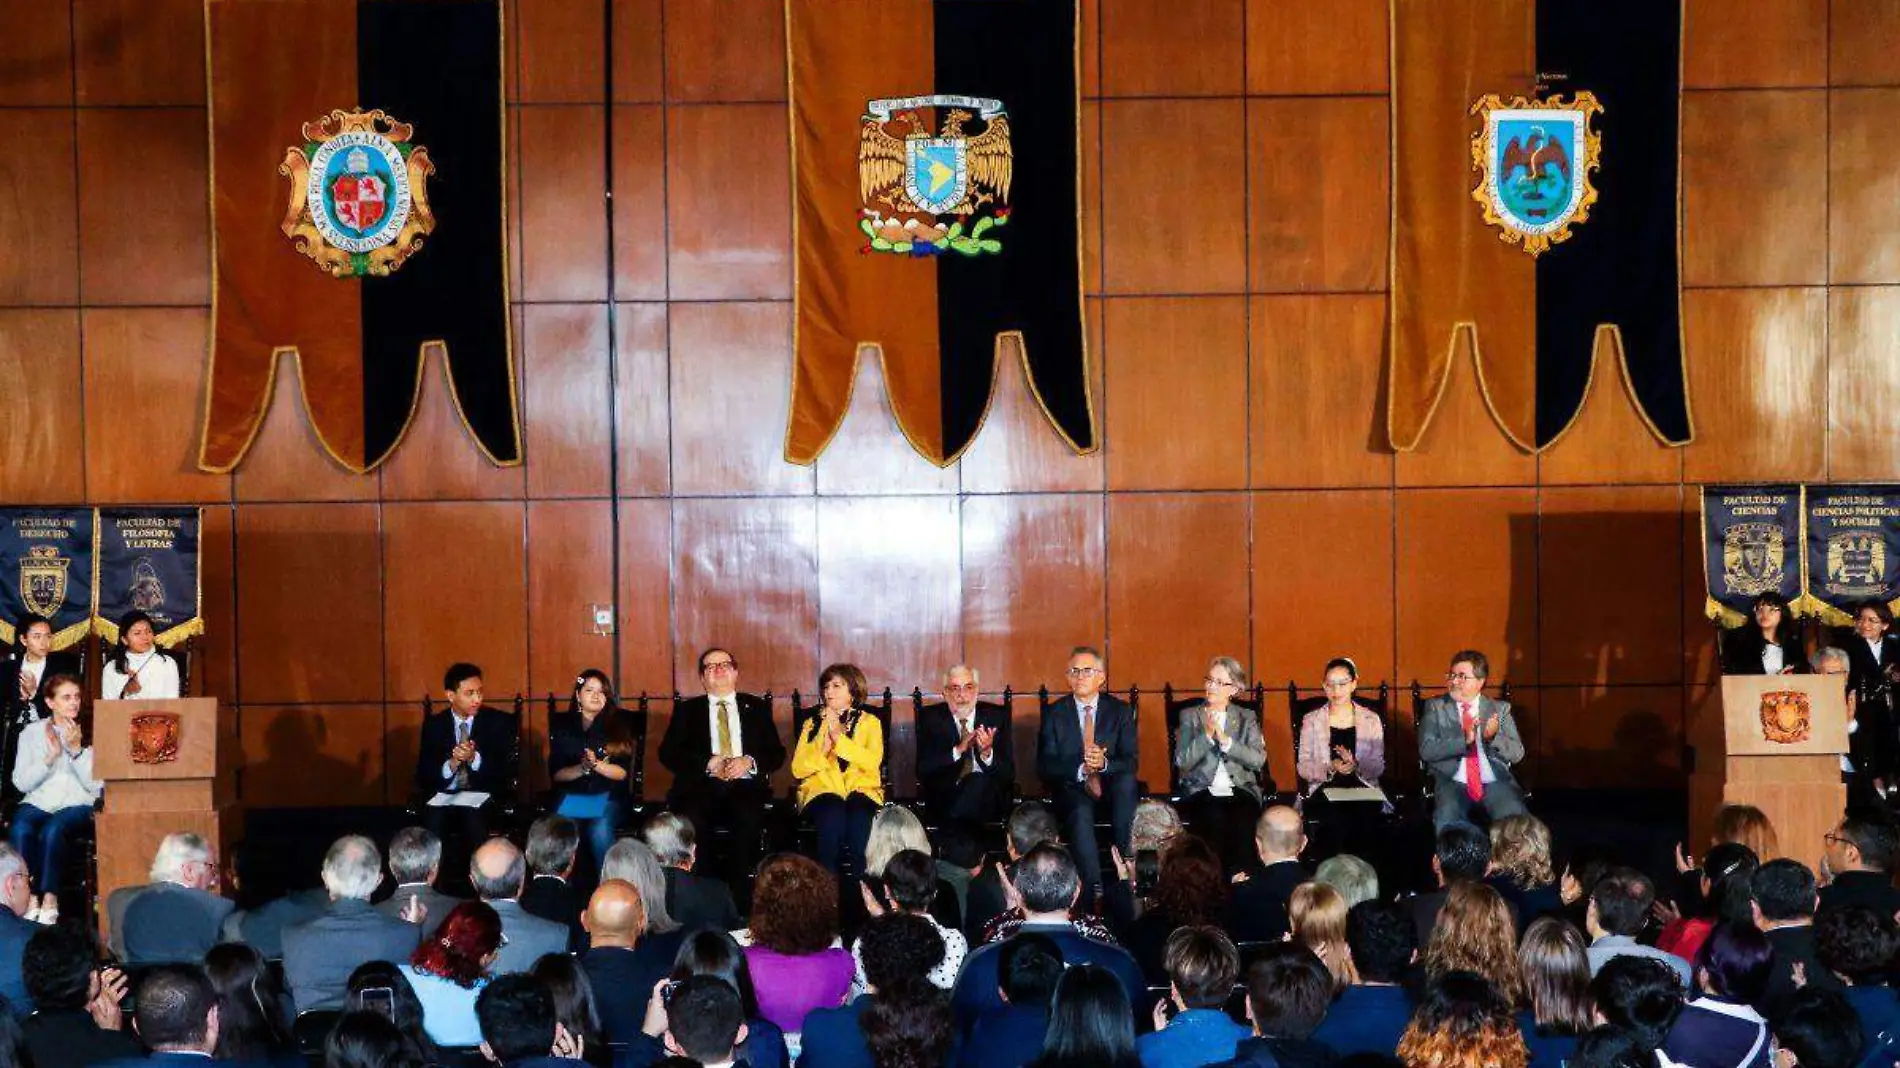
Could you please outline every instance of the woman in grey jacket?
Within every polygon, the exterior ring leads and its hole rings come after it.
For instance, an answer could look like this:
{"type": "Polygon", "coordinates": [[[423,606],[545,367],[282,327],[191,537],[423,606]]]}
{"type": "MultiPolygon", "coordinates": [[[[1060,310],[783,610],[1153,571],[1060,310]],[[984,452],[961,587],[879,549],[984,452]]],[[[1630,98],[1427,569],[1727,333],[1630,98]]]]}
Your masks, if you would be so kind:
{"type": "Polygon", "coordinates": [[[1246,865],[1251,857],[1254,827],[1261,811],[1264,777],[1271,792],[1259,714],[1233,702],[1248,684],[1245,671],[1236,659],[1222,655],[1211,662],[1204,680],[1204,700],[1181,710],[1176,730],[1175,761],[1183,815],[1194,832],[1218,848],[1230,873],[1246,865]]]}

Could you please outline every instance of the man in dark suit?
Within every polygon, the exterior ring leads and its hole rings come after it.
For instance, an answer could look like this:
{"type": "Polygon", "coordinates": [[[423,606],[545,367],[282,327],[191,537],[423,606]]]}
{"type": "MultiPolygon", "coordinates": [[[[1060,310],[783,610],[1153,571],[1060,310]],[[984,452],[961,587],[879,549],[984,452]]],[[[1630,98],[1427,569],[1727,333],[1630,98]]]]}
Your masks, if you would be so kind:
{"type": "Polygon", "coordinates": [[[339,839],[327,850],[322,867],[322,880],[332,899],[329,908],[317,917],[286,929],[282,934],[284,971],[297,1013],[316,1008],[338,1008],[346,998],[349,975],[359,966],[370,961],[406,962],[419,943],[420,933],[416,922],[389,917],[376,911],[369,902],[382,878],[382,861],[374,843],[365,837],[353,835],[339,839]]]}
{"type": "Polygon", "coordinates": [[[1892,819],[1880,810],[1872,808],[1853,808],[1824,840],[1824,863],[1833,874],[1831,882],[1820,890],[1818,913],[1824,913],[1844,907],[1864,906],[1890,918],[1900,911],[1900,891],[1893,886],[1892,871],[1900,836],[1892,819]]]}
{"type": "Polygon", "coordinates": [[[481,1050],[485,1057],[500,1068],[588,1068],[582,1056],[603,1052],[586,1050],[582,1036],[571,1033],[559,1020],[552,994],[543,983],[527,975],[508,975],[488,983],[477,998],[475,1008],[482,1038],[481,1050]]]}
{"type": "Polygon", "coordinates": [[[529,832],[526,859],[530,878],[521,893],[520,907],[530,915],[561,924],[568,929],[570,946],[578,945],[581,936],[580,917],[581,903],[571,884],[579,843],[579,830],[572,820],[559,816],[548,816],[535,821],[529,832]]]}
{"type": "Polygon", "coordinates": [[[0,992],[13,1007],[15,1016],[23,1018],[34,1011],[35,1006],[24,983],[23,956],[31,938],[41,926],[24,918],[32,898],[30,875],[25,859],[10,846],[0,843],[0,992]]]}
{"type": "Polygon", "coordinates": [[[1757,927],[1767,935],[1773,954],[1768,983],[1758,1009],[1773,1019],[1781,1003],[1803,986],[1840,991],[1840,980],[1819,961],[1813,921],[1818,899],[1814,876],[1803,864],[1785,857],[1762,864],[1750,878],[1751,909],[1757,927]],[[1803,974],[1799,981],[1796,977],[1797,970],[1803,974]]]}
{"type": "MultiPolygon", "coordinates": [[[[1060,826],[1047,806],[1037,801],[1024,801],[1013,809],[1005,826],[1005,846],[1010,868],[1037,846],[1046,843],[1061,844],[1060,826]]],[[[987,864],[970,882],[964,914],[964,930],[971,946],[982,944],[984,929],[1010,907],[1007,891],[995,864],[987,864]]]]}
{"type": "Polygon", "coordinates": [[[126,906],[124,943],[129,963],[198,962],[221,938],[224,923],[236,905],[213,890],[218,868],[210,846],[199,834],[176,833],[165,836],[156,852],[150,872],[152,882],[126,906]]]}
{"type": "Polygon", "coordinates": [[[763,698],[737,692],[738,664],[730,651],[713,646],[700,654],[698,665],[706,693],[683,701],[676,706],[657,753],[661,762],[675,777],[668,794],[668,807],[693,822],[697,840],[711,845],[713,829],[723,825],[730,833],[730,852],[724,872],[728,883],[744,897],[761,852],[760,832],[770,794],[770,776],[783,765],[787,756],[769,705],[763,698]]]}
{"type": "Polygon", "coordinates": [[[391,840],[387,860],[389,874],[396,887],[391,897],[375,906],[383,915],[401,919],[420,913],[420,927],[424,934],[430,933],[463,899],[440,892],[435,886],[440,874],[442,847],[440,839],[424,827],[412,826],[398,831],[391,840]],[[419,909],[411,905],[412,898],[419,905],[419,909]]]}
{"type": "Polygon", "coordinates": [[[1528,812],[1511,769],[1526,754],[1508,702],[1497,701],[1483,695],[1488,676],[1488,658],[1477,650],[1463,650],[1453,655],[1448,672],[1446,693],[1425,701],[1419,731],[1419,755],[1435,781],[1434,826],[1441,829],[1451,823],[1468,820],[1472,809],[1483,808],[1493,821],[1528,812]]]}
{"type": "Polygon", "coordinates": [[[652,946],[641,944],[641,932],[647,919],[636,887],[624,880],[608,879],[595,891],[582,921],[590,937],[590,948],[578,958],[594,989],[603,1033],[607,1041],[618,1044],[637,1043],[641,1037],[645,1009],[655,983],[672,972],[674,953],[653,953],[652,946]]]}
{"type": "Polygon", "coordinates": [[[668,913],[686,930],[709,928],[722,931],[736,930],[743,926],[729,887],[722,880],[698,874],[693,870],[697,860],[695,830],[689,821],[674,813],[662,811],[649,818],[642,831],[642,836],[661,864],[666,886],[666,905],[668,913]]]}
{"type": "Polygon", "coordinates": [[[1001,818],[1007,810],[1016,784],[1010,711],[1003,705],[978,701],[978,674],[973,668],[959,664],[947,670],[942,681],[945,702],[922,707],[917,718],[917,767],[927,817],[940,824],[980,825],[1001,818]]]}
{"type": "Polygon", "coordinates": [[[471,663],[455,663],[445,671],[444,688],[449,710],[424,717],[415,781],[423,824],[449,847],[449,872],[460,871],[459,859],[487,838],[490,815],[513,797],[517,779],[518,723],[513,715],[483,705],[484,689],[481,668],[471,663]],[[461,794],[486,794],[479,806],[429,805],[431,799],[461,794]]]}
{"type": "Polygon", "coordinates": [[[1256,824],[1255,845],[1262,867],[1247,872],[1247,878],[1234,887],[1228,906],[1228,931],[1236,942],[1266,942],[1282,940],[1288,930],[1287,906],[1294,889],[1311,876],[1298,860],[1307,843],[1300,814],[1289,806],[1272,806],[1264,811],[1256,824]]]}
{"type": "Polygon", "coordinates": [[[1086,909],[1101,888],[1101,863],[1095,829],[1098,806],[1107,806],[1114,843],[1126,855],[1132,855],[1132,822],[1137,800],[1138,745],[1133,707],[1103,690],[1107,676],[1100,651],[1083,645],[1072,650],[1067,671],[1071,693],[1044,709],[1038,736],[1037,765],[1082,876],[1083,904],[1086,909]]]}
{"type": "Polygon", "coordinates": [[[1438,885],[1437,890],[1408,897],[1403,902],[1412,918],[1419,946],[1427,945],[1453,883],[1460,880],[1483,881],[1490,867],[1491,854],[1489,838],[1483,831],[1468,823],[1454,823],[1437,832],[1432,866],[1438,885]]]}
{"type": "Polygon", "coordinates": [[[134,1030],[142,1043],[152,1051],[146,1056],[106,1062],[106,1068],[201,1068],[209,1062],[218,1040],[218,998],[201,965],[176,964],[159,966],[142,975],[135,991],[134,1030]]]}
{"type": "MultiPolygon", "coordinates": [[[[717,976],[695,975],[678,984],[667,1003],[666,1026],[658,1044],[662,1054],[704,1065],[734,1064],[748,1033],[743,1003],[737,990],[717,976]]],[[[837,1062],[825,1060],[812,1062],[829,1065],[837,1062]]]]}
{"type": "Polygon", "coordinates": [[[27,945],[25,964],[35,1012],[22,1023],[30,1063],[80,1068],[120,1059],[138,1057],[141,1051],[138,1041],[123,1029],[120,1003],[127,993],[125,976],[115,968],[99,969],[94,941],[80,925],[57,925],[37,931],[27,945]]]}

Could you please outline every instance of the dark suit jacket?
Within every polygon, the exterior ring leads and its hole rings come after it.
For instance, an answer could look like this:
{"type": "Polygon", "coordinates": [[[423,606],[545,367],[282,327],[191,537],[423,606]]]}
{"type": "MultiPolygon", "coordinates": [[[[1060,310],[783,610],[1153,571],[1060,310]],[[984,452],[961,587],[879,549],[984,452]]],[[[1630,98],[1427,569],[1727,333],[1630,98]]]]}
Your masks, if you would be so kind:
{"type": "Polygon", "coordinates": [[[666,890],[666,903],[669,914],[686,930],[708,928],[730,932],[745,925],[738,913],[730,888],[722,880],[666,866],[663,870],[666,890]]]}
{"type": "Polygon", "coordinates": [[[1040,1007],[1007,1005],[978,1017],[970,1029],[958,1061],[959,1068],[1021,1068],[1041,1055],[1047,1029],[1047,1011],[1040,1007]]]}
{"type": "Polygon", "coordinates": [[[333,902],[322,915],[284,930],[282,937],[284,951],[283,968],[296,1011],[338,1007],[345,999],[349,974],[357,967],[369,961],[407,962],[421,939],[417,926],[378,913],[368,902],[348,899],[333,902]]]}
{"type": "Polygon", "coordinates": [[[1765,1016],[1775,1018],[1779,1005],[1800,988],[1794,983],[1793,972],[1795,963],[1802,963],[1808,987],[1837,991],[1843,988],[1837,977],[1819,962],[1815,947],[1815,933],[1812,926],[1780,928],[1766,932],[1773,954],[1768,984],[1760,1004],[1753,1006],[1765,1016]]]}
{"type": "Polygon", "coordinates": [[[595,947],[579,957],[579,964],[586,973],[596,993],[597,1008],[605,1038],[612,1043],[630,1043],[640,1034],[646,1005],[654,985],[672,972],[675,954],[660,943],[642,939],[638,948],[595,947]]]}
{"type": "Polygon", "coordinates": [[[1313,1040],[1329,1047],[1341,1057],[1357,1053],[1374,1053],[1392,1057],[1414,1011],[1413,999],[1401,985],[1354,985],[1348,987],[1337,997],[1320,1026],[1312,1035],[1313,1040]]]}
{"type": "Polygon", "coordinates": [[[218,1068],[271,1068],[266,1063],[241,1061],[215,1061],[193,1054],[154,1052],[143,1056],[103,1062],[103,1068],[204,1068],[208,1065],[214,1065],[218,1068]]]}
{"type": "MultiPolygon", "coordinates": [[[[1120,980],[1138,1019],[1152,1010],[1145,979],[1133,958],[1120,947],[1087,939],[1067,923],[1059,925],[1023,925],[1018,933],[1041,933],[1055,941],[1067,964],[1097,964],[1107,969],[1120,980]]],[[[999,988],[999,965],[1002,942],[977,947],[966,958],[952,993],[952,1006],[960,1029],[967,1030],[980,1016],[1004,1007],[999,988]]]]}
{"type": "Polygon", "coordinates": [[[1849,657],[1849,688],[1865,693],[1876,685],[1884,669],[1900,663],[1900,635],[1889,633],[1882,638],[1880,660],[1876,662],[1868,644],[1856,634],[1851,634],[1841,643],[1849,657]]]}
{"type": "Polygon", "coordinates": [[[1294,889],[1312,876],[1298,861],[1287,861],[1270,865],[1252,875],[1246,882],[1235,885],[1229,902],[1227,930],[1236,942],[1279,941],[1288,932],[1287,904],[1294,889]]]}
{"type": "Polygon", "coordinates": [[[531,915],[561,924],[569,930],[569,947],[579,944],[581,903],[570,883],[556,876],[538,875],[530,879],[519,900],[522,909],[531,915]]]}
{"type": "MultiPolygon", "coordinates": [[[[80,658],[70,651],[50,652],[39,676],[40,685],[32,702],[34,719],[44,719],[50,714],[44,702],[44,681],[55,674],[67,674],[83,678],[80,658]]],[[[16,647],[10,650],[0,666],[0,706],[9,711],[18,710],[23,704],[18,697],[18,679],[24,651],[16,647]]]]}
{"type": "MultiPolygon", "coordinates": [[[[713,753],[713,740],[710,727],[710,697],[702,695],[681,701],[676,705],[658,752],[661,764],[673,773],[677,781],[696,781],[705,777],[705,768],[713,753]]],[[[742,753],[757,762],[757,778],[763,781],[785,764],[786,753],[769,705],[763,698],[743,693],[735,695],[740,723],[742,753]]]]}
{"type": "Polygon", "coordinates": [[[141,1056],[141,1045],[128,1031],[107,1031],[98,1026],[87,1011],[79,1009],[42,1012],[28,1018],[23,1025],[26,1047],[34,1065],[59,1065],[71,1068],[84,1068],[116,1060],[135,1059],[141,1056]]]}
{"type": "MultiPolygon", "coordinates": [[[[518,725],[515,715],[485,706],[478,709],[473,719],[471,737],[480,756],[481,768],[470,770],[465,790],[490,794],[501,800],[511,799],[517,779],[518,725]]],[[[422,800],[449,788],[449,780],[442,775],[442,768],[455,744],[454,712],[445,709],[424,718],[415,776],[415,786],[422,800]]]]}
{"type": "Polygon", "coordinates": [[[1832,883],[1820,890],[1818,912],[1856,906],[1870,908],[1883,917],[1890,917],[1900,910],[1900,890],[1895,889],[1891,877],[1884,873],[1861,871],[1844,871],[1834,876],[1832,883]]]}
{"type": "Polygon", "coordinates": [[[221,940],[224,921],[235,908],[234,902],[203,890],[188,888],[167,882],[153,883],[132,901],[125,912],[125,944],[128,963],[197,962],[221,940]]]}
{"type": "Polygon", "coordinates": [[[860,1024],[860,1017],[869,1003],[867,998],[861,997],[838,1008],[817,1009],[808,1014],[803,1025],[801,1051],[797,1061],[798,1068],[875,1068],[860,1024]]]}
{"type": "Polygon", "coordinates": [[[23,1018],[35,1009],[32,1000],[27,994],[23,978],[23,955],[27,942],[40,928],[39,924],[23,919],[4,906],[0,906],[0,992],[13,1007],[15,1016],[23,1018]]]}
{"type": "MultiPolygon", "coordinates": [[[[956,786],[958,764],[950,754],[959,739],[955,721],[947,702],[925,706],[919,711],[916,725],[917,737],[917,771],[920,782],[927,792],[947,790],[956,786]]],[[[992,754],[992,763],[981,772],[1009,784],[1015,781],[1013,735],[1009,710],[998,704],[978,701],[975,710],[975,726],[996,728],[997,733],[992,754]]]]}
{"type": "MultiPolygon", "coordinates": [[[[1764,673],[1761,657],[1766,641],[1752,621],[1732,631],[1719,632],[1722,673],[1726,675],[1760,675],[1764,673]]],[[[1789,634],[1781,644],[1784,666],[1793,668],[1798,672],[1808,672],[1807,658],[1796,627],[1791,625],[1786,628],[1789,634]]]]}
{"type": "Polygon", "coordinates": [[[1222,1068],[1243,1068],[1330,1068],[1336,1057],[1330,1048],[1310,1038],[1304,1040],[1265,1036],[1242,1041],[1237,1048],[1235,1059],[1222,1068]]]}
{"type": "Polygon", "coordinates": [[[242,942],[252,947],[267,959],[280,959],[282,955],[282,933],[284,929],[314,918],[329,907],[329,893],[321,887],[297,892],[273,899],[254,909],[232,912],[222,924],[223,940],[242,942]]]}
{"type": "MultiPolygon", "coordinates": [[[[1039,776],[1053,791],[1062,784],[1075,784],[1082,759],[1082,743],[1079,716],[1074,696],[1068,695],[1051,704],[1042,715],[1038,736],[1037,769],[1039,776]]],[[[1105,692],[1098,695],[1096,706],[1095,742],[1107,750],[1107,762],[1104,775],[1134,775],[1138,769],[1138,750],[1134,709],[1126,702],[1105,692]]]]}

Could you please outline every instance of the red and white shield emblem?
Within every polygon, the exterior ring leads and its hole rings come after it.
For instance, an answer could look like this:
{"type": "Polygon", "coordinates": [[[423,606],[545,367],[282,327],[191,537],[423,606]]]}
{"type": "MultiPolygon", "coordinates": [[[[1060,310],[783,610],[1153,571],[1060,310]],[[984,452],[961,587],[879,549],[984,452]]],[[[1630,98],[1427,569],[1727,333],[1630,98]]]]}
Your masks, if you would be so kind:
{"type": "Polygon", "coordinates": [[[346,173],[338,176],[332,185],[331,192],[337,218],[346,225],[360,231],[371,230],[382,218],[386,209],[386,187],[381,178],[374,174],[356,174],[346,173]]]}

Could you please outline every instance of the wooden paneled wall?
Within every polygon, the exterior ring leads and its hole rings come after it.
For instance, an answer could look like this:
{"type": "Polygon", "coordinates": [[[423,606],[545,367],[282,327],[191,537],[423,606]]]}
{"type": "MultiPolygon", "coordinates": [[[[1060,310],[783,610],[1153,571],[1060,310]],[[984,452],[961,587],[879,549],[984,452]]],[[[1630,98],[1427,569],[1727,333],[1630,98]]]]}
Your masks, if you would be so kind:
{"type": "MultiPolygon", "coordinates": [[[[1086,271],[1106,445],[1093,457],[1066,456],[1012,376],[981,439],[958,466],[939,472],[907,451],[873,382],[815,470],[779,460],[789,379],[790,268],[782,11],[775,0],[515,0],[508,34],[514,279],[528,464],[495,470],[465,440],[434,369],[409,440],[377,475],[349,476],[324,459],[287,385],[245,465],[232,477],[194,471],[209,302],[202,0],[49,0],[0,8],[0,501],[204,503],[208,528],[206,679],[240,710],[251,804],[375,802],[405,794],[421,697],[452,658],[481,661],[493,692],[565,690],[581,666],[616,666],[627,689],[692,687],[694,651],[715,640],[737,650],[750,688],[810,688],[822,663],[848,658],[902,691],[959,658],[981,666],[986,686],[1055,684],[1069,645],[1105,643],[1114,686],[1195,683],[1210,655],[1237,654],[1268,684],[1315,683],[1329,655],[1355,655],[1367,680],[1437,679],[1452,649],[1486,648],[1528,712],[1534,782],[1613,786],[1676,782],[1684,709],[1707,692],[1713,652],[1700,610],[1695,482],[1900,477],[1900,177],[1881,160],[1900,101],[1900,0],[1689,0],[1683,110],[1688,369],[1698,440],[1680,451],[1654,445],[1606,369],[1575,430],[1541,458],[1514,451],[1492,424],[1464,365],[1420,450],[1398,457],[1383,446],[1383,334],[1388,236],[1387,0],[1091,0],[1085,5],[1086,271]],[[618,637],[584,634],[585,604],[618,600],[618,637]]],[[[1279,778],[1291,780],[1290,730],[1269,715],[1279,778]]],[[[1149,777],[1161,777],[1163,723],[1143,723],[1149,777]]]]}

